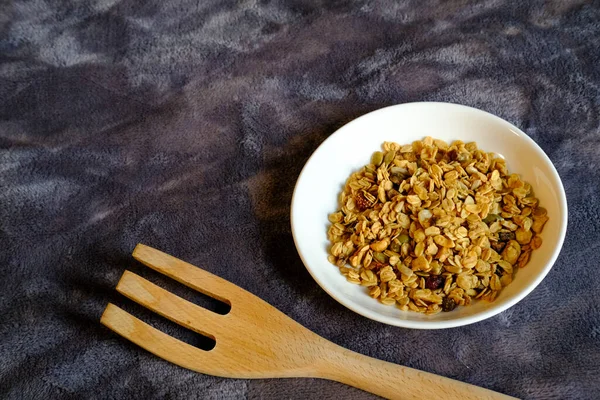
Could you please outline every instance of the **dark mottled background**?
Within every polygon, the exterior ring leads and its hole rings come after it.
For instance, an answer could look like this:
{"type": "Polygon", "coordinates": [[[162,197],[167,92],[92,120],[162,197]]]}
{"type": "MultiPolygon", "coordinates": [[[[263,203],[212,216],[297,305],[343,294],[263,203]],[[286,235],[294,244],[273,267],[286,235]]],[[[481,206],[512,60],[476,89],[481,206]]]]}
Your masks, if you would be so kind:
{"type": "Polygon", "coordinates": [[[144,242],[203,267],[253,292],[320,335],[355,351],[530,399],[593,399],[600,393],[600,275],[599,271],[600,201],[600,3],[596,1],[287,1],[264,1],[4,0],[0,8],[0,397],[9,399],[154,398],[191,399],[366,399],[372,396],[340,384],[318,380],[229,380],[200,375],[164,362],[115,335],[97,322],[106,303],[111,300],[177,337],[196,343],[199,338],[141,309],[116,294],[114,287],[126,267],[202,304],[205,300],[134,263],[129,255],[137,242],[144,242]],[[543,283],[522,302],[492,319],[470,326],[442,331],[415,331],[388,326],[365,319],[342,307],[317,286],[303,267],[292,242],[288,215],[293,185],[307,157],[332,131],[361,114],[387,105],[420,100],[449,101],[478,107],[503,117],[526,131],[549,155],[564,181],[570,208],[568,235],[560,257],[543,283]]]}

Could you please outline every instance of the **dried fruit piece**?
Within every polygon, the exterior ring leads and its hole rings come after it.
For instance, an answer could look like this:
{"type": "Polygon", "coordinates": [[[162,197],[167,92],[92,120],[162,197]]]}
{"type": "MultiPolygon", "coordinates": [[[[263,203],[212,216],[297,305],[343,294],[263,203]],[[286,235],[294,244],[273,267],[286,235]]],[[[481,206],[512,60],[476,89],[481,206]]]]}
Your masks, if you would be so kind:
{"type": "Polygon", "coordinates": [[[497,253],[501,253],[504,249],[506,245],[506,242],[502,242],[498,241],[500,242],[492,242],[491,244],[491,248],[493,248],[497,253]]]}
{"type": "Polygon", "coordinates": [[[442,311],[447,312],[449,312],[455,309],[456,307],[456,303],[453,298],[445,297],[442,300],[442,311]]]}
{"type": "Polygon", "coordinates": [[[442,276],[438,275],[431,275],[425,279],[425,286],[426,288],[431,290],[435,290],[443,286],[445,280],[442,276]]]}
{"type": "Polygon", "coordinates": [[[498,240],[502,242],[507,242],[515,239],[515,233],[513,232],[502,231],[498,233],[498,240]]]}
{"type": "Polygon", "coordinates": [[[370,207],[371,203],[367,200],[363,194],[363,193],[360,192],[356,194],[354,198],[354,202],[356,206],[359,211],[364,211],[370,207]]]}

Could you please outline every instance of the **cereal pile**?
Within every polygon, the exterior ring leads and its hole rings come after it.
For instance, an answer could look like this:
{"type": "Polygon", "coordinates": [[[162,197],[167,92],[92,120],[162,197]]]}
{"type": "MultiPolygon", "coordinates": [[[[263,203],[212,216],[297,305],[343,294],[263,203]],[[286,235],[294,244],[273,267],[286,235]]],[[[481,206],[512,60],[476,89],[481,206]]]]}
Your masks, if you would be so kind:
{"type": "Polygon", "coordinates": [[[458,305],[468,305],[475,299],[493,301],[501,290],[513,280],[517,269],[527,264],[531,251],[540,247],[543,241],[539,235],[548,219],[545,208],[539,207],[529,183],[522,181],[517,174],[509,174],[504,160],[478,149],[476,143],[456,141],[449,145],[443,141],[428,137],[407,146],[385,141],[382,152],[372,154],[371,163],[349,177],[340,198],[341,209],[329,216],[328,238],[331,242],[329,261],[337,266],[349,282],[367,287],[369,295],[387,305],[396,305],[401,309],[433,314],[442,311],[451,311],[458,305]]]}

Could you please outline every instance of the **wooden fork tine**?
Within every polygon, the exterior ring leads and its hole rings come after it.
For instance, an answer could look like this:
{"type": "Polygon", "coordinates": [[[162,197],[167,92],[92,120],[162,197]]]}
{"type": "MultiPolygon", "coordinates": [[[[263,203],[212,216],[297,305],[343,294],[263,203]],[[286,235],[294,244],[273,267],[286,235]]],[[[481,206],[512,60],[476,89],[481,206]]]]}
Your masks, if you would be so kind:
{"type": "Polygon", "coordinates": [[[242,289],[231,283],[202,269],[153,248],[140,243],[136,247],[133,252],[133,257],[147,266],[200,292],[231,305],[230,299],[238,296],[242,289]]]}
{"type": "Polygon", "coordinates": [[[116,287],[117,291],[134,301],[151,310],[183,326],[214,339],[214,335],[218,335],[223,326],[225,316],[213,312],[190,302],[172,293],[129,271],[125,271],[116,287]]]}
{"type": "Polygon", "coordinates": [[[157,356],[180,366],[186,368],[203,373],[212,373],[211,369],[219,365],[220,358],[214,351],[204,351],[172,337],[166,334],[142,321],[113,304],[109,303],[103,313],[101,319],[101,323],[118,334],[157,356]]]}

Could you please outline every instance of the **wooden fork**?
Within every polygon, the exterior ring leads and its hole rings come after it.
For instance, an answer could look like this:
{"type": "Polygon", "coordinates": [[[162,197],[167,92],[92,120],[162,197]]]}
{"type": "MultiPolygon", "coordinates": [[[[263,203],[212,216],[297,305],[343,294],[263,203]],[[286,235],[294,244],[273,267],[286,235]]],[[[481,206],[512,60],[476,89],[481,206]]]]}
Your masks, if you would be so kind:
{"type": "Polygon", "coordinates": [[[458,381],[368,357],[343,348],[328,341],[302,326],[261,299],[233,284],[210,273],[162,252],[139,243],[133,253],[133,257],[151,268],[196,290],[231,305],[231,311],[225,315],[215,313],[172,294],[130,271],[125,271],[116,288],[122,294],[149,309],[185,327],[216,340],[213,350],[205,351],[178,340],[154,328],[109,302],[101,318],[101,323],[120,335],[161,358],[183,367],[205,374],[231,378],[274,378],[307,377],[328,379],[344,383],[387,398],[400,399],[444,398],[449,399],[508,399],[512,397],[458,381]]]}

